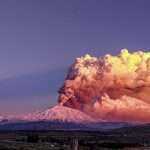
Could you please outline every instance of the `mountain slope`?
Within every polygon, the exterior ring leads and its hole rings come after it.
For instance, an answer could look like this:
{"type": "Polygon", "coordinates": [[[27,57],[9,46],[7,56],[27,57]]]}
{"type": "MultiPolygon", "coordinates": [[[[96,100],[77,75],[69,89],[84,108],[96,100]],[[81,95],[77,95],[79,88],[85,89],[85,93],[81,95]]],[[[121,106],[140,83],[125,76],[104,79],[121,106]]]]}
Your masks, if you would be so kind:
{"type": "Polygon", "coordinates": [[[67,122],[84,123],[90,123],[97,122],[97,120],[92,118],[86,114],[80,111],[70,108],[63,106],[57,105],[53,107],[45,110],[43,111],[37,111],[32,113],[17,115],[19,116],[9,116],[2,119],[2,116],[1,119],[1,123],[12,122],[29,121],[41,121],[39,120],[52,121],[67,122]]]}
{"type": "Polygon", "coordinates": [[[111,129],[129,126],[131,125],[124,122],[108,122],[104,120],[99,120],[92,118],[86,114],[82,112],[75,109],[70,108],[63,106],[57,105],[55,106],[50,108],[43,111],[38,111],[31,113],[23,114],[15,116],[0,117],[0,130],[40,130],[59,129],[71,129],[90,130],[109,129],[111,129]]]}

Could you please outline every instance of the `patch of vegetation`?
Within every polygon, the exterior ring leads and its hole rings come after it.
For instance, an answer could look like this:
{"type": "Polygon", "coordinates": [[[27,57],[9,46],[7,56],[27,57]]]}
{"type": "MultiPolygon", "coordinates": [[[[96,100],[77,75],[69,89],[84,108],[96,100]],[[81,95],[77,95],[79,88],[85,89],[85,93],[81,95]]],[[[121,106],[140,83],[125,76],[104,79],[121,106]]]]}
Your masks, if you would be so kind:
{"type": "Polygon", "coordinates": [[[78,131],[80,130],[72,131],[61,130],[37,131],[1,131],[0,134],[0,149],[7,150],[58,150],[62,149],[63,150],[67,150],[71,149],[71,147],[73,139],[78,139],[79,146],[79,150],[90,150],[94,149],[97,150],[116,149],[120,149],[134,147],[150,147],[150,132],[149,128],[145,127],[145,128],[140,130],[139,126],[134,128],[132,127],[128,128],[124,128],[110,131],[78,131]]]}

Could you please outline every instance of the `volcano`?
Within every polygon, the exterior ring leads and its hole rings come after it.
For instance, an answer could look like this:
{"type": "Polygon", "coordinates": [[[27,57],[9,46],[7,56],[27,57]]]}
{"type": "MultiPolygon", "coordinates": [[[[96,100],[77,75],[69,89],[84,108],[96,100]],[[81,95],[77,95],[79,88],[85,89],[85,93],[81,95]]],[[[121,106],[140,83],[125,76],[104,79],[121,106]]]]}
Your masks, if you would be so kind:
{"type": "Polygon", "coordinates": [[[28,121],[26,122],[41,121],[53,121],[66,122],[83,123],[88,123],[101,121],[103,120],[97,120],[82,112],[75,109],[66,107],[64,106],[56,105],[56,106],[46,109],[47,110],[37,111],[32,113],[22,114],[15,116],[9,115],[11,116],[4,117],[0,117],[1,123],[14,122],[23,122],[28,121]]]}
{"type": "Polygon", "coordinates": [[[90,116],[85,113],[75,109],[59,105],[56,105],[56,106],[46,109],[47,110],[37,111],[32,113],[22,114],[15,116],[11,115],[9,116],[1,116],[0,119],[0,130],[40,130],[59,129],[67,129],[67,130],[71,129],[88,130],[107,129],[108,129],[123,127],[132,125],[124,122],[108,122],[104,120],[99,119],[90,117],[90,116]]]}
{"type": "MultiPolygon", "coordinates": [[[[150,53],[140,51],[132,53],[129,53],[127,49],[123,49],[118,56],[112,56],[108,54],[101,57],[93,57],[88,54],[80,58],[76,58],[75,62],[71,66],[68,71],[67,76],[59,90],[58,105],[41,111],[37,111],[32,113],[23,114],[15,116],[10,115],[6,117],[0,117],[0,121],[1,127],[9,124],[28,123],[35,123],[36,125],[40,122],[47,122],[60,124],[66,128],[71,126],[81,125],[92,128],[107,127],[109,128],[128,125],[128,123],[133,124],[144,124],[150,122],[150,98],[149,94],[150,90],[150,53]]],[[[49,124],[45,126],[49,126],[49,124]]]]}

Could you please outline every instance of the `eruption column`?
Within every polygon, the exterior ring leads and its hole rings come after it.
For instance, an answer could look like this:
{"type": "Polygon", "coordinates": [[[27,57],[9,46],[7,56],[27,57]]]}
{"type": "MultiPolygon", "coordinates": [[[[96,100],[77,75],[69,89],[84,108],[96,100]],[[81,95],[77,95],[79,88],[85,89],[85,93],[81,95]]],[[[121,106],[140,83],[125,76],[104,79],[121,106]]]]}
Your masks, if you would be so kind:
{"type": "Polygon", "coordinates": [[[102,57],[96,58],[89,55],[85,55],[85,57],[77,58],[73,65],[69,69],[67,77],[59,91],[59,98],[58,102],[65,106],[80,110],[87,113],[93,117],[110,121],[125,121],[135,123],[143,123],[150,122],[150,95],[149,97],[150,89],[150,53],[145,53],[141,51],[130,53],[125,49],[123,49],[118,56],[112,56],[108,54],[102,57]]]}

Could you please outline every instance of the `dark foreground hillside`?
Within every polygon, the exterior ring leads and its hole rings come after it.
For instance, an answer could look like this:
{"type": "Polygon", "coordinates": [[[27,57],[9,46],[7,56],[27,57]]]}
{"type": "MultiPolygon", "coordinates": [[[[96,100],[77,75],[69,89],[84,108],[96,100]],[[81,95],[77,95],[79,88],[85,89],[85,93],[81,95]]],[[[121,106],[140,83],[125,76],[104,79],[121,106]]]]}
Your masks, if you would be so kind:
{"type": "Polygon", "coordinates": [[[30,131],[0,131],[0,149],[3,150],[73,150],[73,146],[77,144],[79,149],[80,150],[86,150],[119,149],[127,149],[134,150],[139,149],[148,150],[150,146],[150,125],[142,125],[144,126],[126,127],[122,128],[113,130],[111,131],[90,131],[68,130],[58,130],[38,131],[34,130],[30,131]]]}
{"type": "Polygon", "coordinates": [[[118,129],[112,130],[115,131],[122,132],[126,133],[124,132],[129,133],[134,133],[135,132],[139,134],[143,134],[144,132],[144,134],[148,133],[149,135],[150,131],[150,124],[146,124],[144,125],[140,125],[127,127],[123,127],[118,129]]]}

